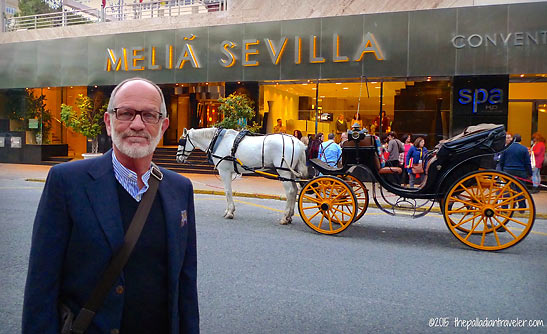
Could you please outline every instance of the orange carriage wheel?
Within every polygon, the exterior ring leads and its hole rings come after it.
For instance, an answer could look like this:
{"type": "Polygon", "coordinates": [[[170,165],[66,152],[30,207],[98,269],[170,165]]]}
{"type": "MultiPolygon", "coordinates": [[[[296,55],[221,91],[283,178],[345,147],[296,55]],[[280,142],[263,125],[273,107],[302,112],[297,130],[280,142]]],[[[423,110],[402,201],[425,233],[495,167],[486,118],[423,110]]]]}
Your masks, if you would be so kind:
{"type": "Polygon", "coordinates": [[[531,196],[525,187],[516,179],[508,174],[496,171],[479,171],[466,175],[458,180],[446,195],[443,201],[443,215],[447,226],[457,239],[468,246],[481,250],[495,251],[511,247],[525,238],[532,228],[535,218],[535,206],[531,196]]]}
{"type": "Polygon", "coordinates": [[[357,178],[351,175],[346,175],[344,178],[345,182],[351,187],[356,197],[358,206],[358,210],[357,215],[354,220],[355,221],[360,220],[367,210],[369,201],[368,190],[364,184],[357,178]]]}
{"type": "Polygon", "coordinates": [[[298,204],[300,216],[307,226],[319,233],[326,234],[336,234],[342,232],[354,221],[358,211],[357,206],[357,200],[351,187],[341,179],[333,176],[319,176],[307,182],[302,189],[300,193],[298,204]]]}

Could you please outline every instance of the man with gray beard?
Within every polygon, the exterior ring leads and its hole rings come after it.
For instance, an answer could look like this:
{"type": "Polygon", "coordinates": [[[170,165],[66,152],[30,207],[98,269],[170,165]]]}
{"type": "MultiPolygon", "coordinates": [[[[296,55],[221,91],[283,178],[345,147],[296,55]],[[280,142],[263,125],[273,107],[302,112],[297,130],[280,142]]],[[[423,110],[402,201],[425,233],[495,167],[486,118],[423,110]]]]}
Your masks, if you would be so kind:
{"type": "Polygon", "coordinates": [[[23,312],[23,333],[61,333],[70,322],[60,316],[84,314],[89,315],[87,303],[109,264],[121,248],[125,249],[133,217],[142,199],[152,185],[157,185],[157,194],[144,200],[150,199],[151,208],[138,239],[125,265],[96,311],[92,312],[87,334],[126,333],[199,333],[199,319],[196,278],[197,274],[196,238],[192,184],[187,178],[152,164],[153,153],[169,124],[164,98],[160,88],[146,79],[132,78],[122,82],[113,90],[107,112],[104,116],[107,133],[112,138],[113,148],[101,157],[57,165],[50,170],[35,218],[23,312]]]}

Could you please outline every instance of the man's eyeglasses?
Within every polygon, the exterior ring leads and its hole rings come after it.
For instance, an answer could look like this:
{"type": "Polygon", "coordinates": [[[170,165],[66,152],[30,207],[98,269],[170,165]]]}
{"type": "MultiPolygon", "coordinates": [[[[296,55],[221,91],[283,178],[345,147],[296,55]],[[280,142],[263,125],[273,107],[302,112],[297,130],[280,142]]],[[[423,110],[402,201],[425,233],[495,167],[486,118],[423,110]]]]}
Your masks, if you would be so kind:
{"type": "Polygon", "coordinates": [[[162,117],[161,113],[153,111],[139,111],[131,108],[123,107],[118,108],[113,108],[113,112],[115,113],[117,120],[122,121],[132,121],[135,119],[136,115],[140,115],[143,122],[149,124],[157,124],[162,117]]]}

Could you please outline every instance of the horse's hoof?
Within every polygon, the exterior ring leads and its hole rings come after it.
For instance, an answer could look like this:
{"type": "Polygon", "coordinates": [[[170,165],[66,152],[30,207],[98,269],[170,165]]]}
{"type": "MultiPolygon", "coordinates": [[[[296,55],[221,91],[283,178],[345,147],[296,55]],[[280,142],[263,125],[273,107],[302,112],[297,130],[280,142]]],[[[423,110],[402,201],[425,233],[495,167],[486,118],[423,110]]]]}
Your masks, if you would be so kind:
{"type": "Polygon", "coordinates": [[[288,219],[282,219],[280,222],[281,225],[287,225],[292,223],[292,220],[288,219]]]}
{"type": "Polygon", "coordinates": [[[224,218],[229,219],[233,219],[234,215],[232,214],[226,214],[224,217],[224,218]]]}

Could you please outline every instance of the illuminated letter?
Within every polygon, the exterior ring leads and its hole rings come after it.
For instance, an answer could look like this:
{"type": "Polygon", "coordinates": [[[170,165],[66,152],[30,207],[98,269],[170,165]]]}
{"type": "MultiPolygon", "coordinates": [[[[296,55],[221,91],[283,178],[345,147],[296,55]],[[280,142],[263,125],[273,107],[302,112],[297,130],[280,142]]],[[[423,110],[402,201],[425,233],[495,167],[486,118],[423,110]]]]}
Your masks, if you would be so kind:
{"type": "Polygon", "coordinates": [[[184,65],[187,61],[191,62],[193,67],[195,68],[199,68],[201,67],[198,59],[195,54],[194,50],[190,44],[185,44],[184,47],[183,51],[179,57],[177,63],[177,68],[182,69],[184,65]]]}
{"type": "Polygon", "coordinates": [[[276,48],[276,45],[274,45],[273,41],[267,38],[264,40],[266,44],[269,54],[274,65],[278,65],[283,54],[288,40],[286,37],[282,37],[280,40],[279,44],[276,48]]]}
{"type": "Polygon", "coordinates": [[[349,60],[350,59],[346,56],[340,56],[340,52],[339,48],[340,44],[339,43],[339,36],[338,34],[334,34],[333,37],[333,62],[348,62],[349,60]]]}
{"type": "Polygon", "coordinates": [[[471,102],[472,100],[471,94],[471,90],[469,89],[461,89],[459,92],[459,96],[461,97],[457,100],[461,103],[459,104],[467,104],[471,102]]]}
{"type": "Polygon", "coordinates": [[[489,103],[494,104],[502,103],[503,101],[503,92],[502,90],[498,88],[493,88],[495,89],[490,90],[489,103]]]}
{"type": "Polygon", "coordinates": [[[295,64],[301,64],[302,45],[302,41],[300,37],[296,35],[295,40],[295,58],[294,60],[295,64]]]}
{"type": "Polygon", "coordinates": [[[258,49],[253,48],[249,48],[249,46],[257,45],[259,44],[259,40],[254,39],[256,40],[244,40],[243,43],[244,47],[242,51],[243,58],[242,61],[242,65],[245,66],[258,66],[260,62],[256,60],[250,61],[249,58],[250,55],[258,55],[259,53],[258,49]]]}
{"type": "Polygon", "coordinates": [[[457,35],[453,37],[451,41],[453,46],[458,49],[466,47],[465,46],[465,36],[461,35],[457,35]],[[462,40],[462,43],[457,43],[457,40],[462,40]]]}
{"type": "Polygon", "coordinates": [[[130,49],[130,54],[128,58],[129,68],[130,71],[140,71],[144,70],[144,66],[138,66],[137,62],[140,61],[144,61],[144,55],[138,53],[144,51],[144,47],[134,47],[130,49]]]}
{"type": "Polygon", "coordinates": [[[149,51],[148,68],[148,69],[153,70],[161,70],[161,65],[156,64],[156,47],[151,47],[149,51]]]}
{"type": "Polygon", "coordinates": [[[363,59],[365,53],[373,53],[377,60],[384,60],[383,54],[373,34],[368,31],[365,36],[363,41],[359,47],[354,57],[354,61],[358,62],[363,59]]]}
{"type": "Polygon", "coordinates": [[[172,69],[173,67],[173,46],[171,45],[166,45],[166,68],[168,69],[172,69]]]}
{"type": "MultiPolygon", "coordinates": [[[[105,71],[111,71],[113,67],[115,71],[119,71],[121,67],[122,63],[122,57],[117,57],[114,50],[107,48],[107,60],[105,68],[105,71]]],[[[122,52],[125,56],[125,52],[122,51],[122,52]]],[[[127,62],[125,59],[125,64],[127,64],[127,62]]]]}
{"type": "Polygon", "coordinates": [[[236,62],[237,58],[235,55],[229,48],[232,49],[236,47],[236,44],[230,41],[223,41],[221,44],[221,52],[229,58],[227,59],[222,59],[224,58],[219,59],[219,63],[224,67],[228,68],[234,66],[236,62]]]}
{"type": "Polygon", "coordinates": [[[323,63],[325,62],[325,58],[323,57],[317,57],[317,52],[316,48],[317,44],[316,42],[317,40],[317,36],[310,36],[310,53],[309,62],[312,63],[323,63]]]}
{"type": "Polygon", "coordinates": [[[487,89],[479,88],[481,89],[477,89],[474,91],[473,102],[473,113],[477,113],[477,108],[478,104],[481,104],[487,101],[488,97],[488,92],[485,90],[487,89]],[[479,95],[482,94],[482,96],[479,100],[479,95]]]}

